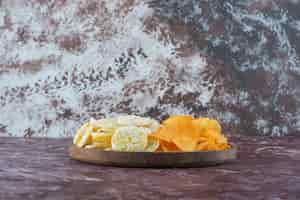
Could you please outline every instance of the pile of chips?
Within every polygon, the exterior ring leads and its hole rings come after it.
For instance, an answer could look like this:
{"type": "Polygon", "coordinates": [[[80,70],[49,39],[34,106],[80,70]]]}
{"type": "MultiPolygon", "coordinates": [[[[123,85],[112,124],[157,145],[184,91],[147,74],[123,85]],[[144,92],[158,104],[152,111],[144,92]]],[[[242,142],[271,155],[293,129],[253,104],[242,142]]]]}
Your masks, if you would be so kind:
{"type": "Polygon", "coordinates": [[[228,143],[227,139],[221,132],[221,127],[218,121],[212,119],[206,118],[194,118],[191,116],[173,116],[163,122],[159,129],[152,134],[151,136],[160,140],[160,146],[159,150],[164,151],[213,151],[226,150],[232,148],[228,143]]]}
{"type": "Polygon", "coordinates": [[[134,152],[139,151],[147,151],[152,152],[156,151],[159,147],[159,140],[149,135],[154,132],[158,129],[160,125],[156,120],[132,115],[128,115],[126,116],[122,116],[115,118],[108,118],[97,120],[92,119],[79,128],[72,142],[79,147],[84,148],[97,148],[105,150],[124,151],[130,151],[134,152]]]}
{"type": "Polygon", "coordinates": [[[191,116],[173,116],[164,121],[161,125],[155,119],[141,117],[132,115],[128,115],[115,118],[108,118],[97,120],[92,119],[87,123],[80,127],[74,138],[73,143],[79,147],[84,148],[99,148],[104,150],[125,151],[133,152],[144,151],[152,152],[159,151],[169,152],[170,151],[217,151],[230,149],[231,147],[228,143],[227,138],[222,133],[220,124],[216,120],[207,118],[194,118],[191,116]]]}

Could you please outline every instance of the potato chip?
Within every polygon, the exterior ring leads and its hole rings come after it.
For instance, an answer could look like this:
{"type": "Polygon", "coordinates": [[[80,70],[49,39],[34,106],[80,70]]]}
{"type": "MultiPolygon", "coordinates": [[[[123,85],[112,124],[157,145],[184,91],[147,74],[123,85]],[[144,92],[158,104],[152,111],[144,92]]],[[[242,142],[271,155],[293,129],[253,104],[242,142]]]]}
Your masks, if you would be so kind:
{"type": "Polygon", "coordinates": [[[121,127],[116,130],[112,137],[112,149],[118,151],[134,151],[132,152],[140,151],[144,151],[147,145],[148,141],[147,134],[137,127],[133,126],[129,126],[127,127],[121,127]]]}
{"type": "Polygon", "coordinates": [[[193,117],[188,115],[177,115],[170,117],[164,121],[163,122],[164,125],[172,124],[176,123],[180,121],[188,121],[193,120],[193,117]]]}
{"type": "Polygon", "coordinates": [[[140,129],[140,131],[141,131],[147,135],[149,135],[153,132],[152,131],[150,128],[140,127],[136,127],[140,129]]]}
{"type": "Polygon", "coordinates": [[[93,144],[89,145],[87,145],[83,148],[90,149],[95,148],[97,147],[93,144]]]}
{"type": "Polygon", "coordinates": [[[88,131],[83,134],[79,141],[76,145],[79,147],[84,147],[86,145],[92,144],[92,134],[91,134],[92,132],[88,130],[88,131]]]}
{"type": "Polygon", "coordinates": [[[221,126],[217,120],[211,119],[208,121],[207,129],[215,131],[218,133],[221,133],[222,129],[221,131],[221,126]]]}
{"type": "Polygon", "coordinates": [[[217,150],[218,148],[216,144],[215,141],[211,140],[208,140],[207,143],[206,147],[203,149],[208,151],[217,150]]]}
{"type": "MultiPolygon", "coordinates": [[[[226,150],[231,148],[231,146],[229,144],[225,143],[218,143],[218,139],[217,141],[214,137],[209,138],[207,141],[202,142],[197,145],[197,150],[202,150],[211,151],[226,150]]],[[[225,138],[222,134],[221,137],[224,137],[225,138]]]]}
{"type": "Polygon", "coordinates": [[[192,122],[194,126],[196,131],[200,134],[206,131],[207,129],[209,119],[207,118],[196,118],[198,119],[194,119],[193,122],[192,122]]]}
{"type": "Polygon", "coordinates": [[[93,119],[90,120],[90,124],[94,129],[94,131],[98,131],[99,130],[107,132],[114,132],[117,127],[118,129],[117,119],[115,118],[103,118],[105,119],[101,119],[97,120],[93,119]]]}
{"type": "Polygon", "coordinates": [[[231,145],[229,144],[222,143],[224,144],[219,144],[219,149],[222,150],[227,150],[231,148],[231,145]]]}
{"type": "Polygon", "coordinates": [[[171,142],[171,138],[168,133],[166,135],[167,129],[165,126],[160,127],[156,132],[155,132],[150,135],[160,140],[166,141],[167,142],[171,142]]]}
{"type": "Polygon", "coordinates": [[[157,150],[159,148],[160,144],[159,140],[153,137],[149,136],[148,139],[148,143],[145,149],[145,151],[149,152],[153,152],[157,150]]]}
{"type": "Polygon", "coordinates": [[[202,133],[208,130],[212,130],[218,132],[216,133],[221,133],[221,127],[219,123],[218,122],[218,121],[212,119],[206,118],[198,118],[194,120],[193,121],[193,122],[196,128],[199,133],[202,133]]]}
{"type": "Polygon", "coordinates": [[[159,129],[160,125],[160,123],[158,121],[154,120],[152,120],[152,124],[151,122],[150,126],[147,127],[150,128],[152,132],[154,132],[159,129]]]}
{"type": "Polygon", "coordinates": [[[100,146],[104,148],[112,147],[111,146],[111,140],[113,133],[99,132],[94,132],[96,133],[92,133],[92,140],[93,144],[98,144],[98,146],[100,146]]]}
{"type": "Polygon", "coordinates": [[[168,142],[171,142],[179,133],[181,136],[181,131],[185,131],[186,129],[193,128],[190,123],[193,118],[192,118],[189,116],[173,116],[175,117],[171,117],[164,121],[162,126],[155,132],[154,136],[162,140],[164,140],[168,142]]]}
{"type": "Polygon", "coordinates": [[[109,148],[105,146],[107,145],[103,143],[101,143],[95,142],[97,143],[93,143],[89,145],[86,145],[85,148],[89,149],[93,148],[97,148],[102,149],[109,148]]]}
{"type": "Polygon", "coordinates": [[[204,137],[200,137],[197,139],[198,143],[205,142],[209,139],[204,137]]]}
{"type": "Polygon", "coordinates": [[[127,116],[122,116],[118,117],[117,121],[118,125],[123,126],[147,126],[145,127],[151,126],[151,125],[153,122],[153,120],[149,118],[141,117],[133,115],[125,115],[127,116]]]}
{"type": "Polygon", "coordinates": [[[161,129],[154,135],[157,137],[166,141],[167,142],[173,142],[177,147],[183,151],[192,151],[196,148],[197,144],[197,140],[199,136],[197,132],[196,132],[192,122],[193,118],[190,116],[173,116],[175,117],[171,117],[163,122],[163,125],[161,129]]]}
{"type": "Polygon", "coordinates": [[[76,133],[73,139],[73,144],[78,144],[81,139],[81,138],[86,130],[89,126],[89,123],[86,123],[80,127],[76,133]]]}
{"type": "Polygon", "coordinates": [[[160,143],[160,147],[164,152],[173,151],[180,151],[180,150],[174,143],[163,141],[165,140],[161,140],[160,143]]]}
{"type": "Polygon", "coordinates": [[[163,122],[160,128],[150,135],[160,140],[160,148],[164,151],[170,151],[170,149],[175,149],[177,148],[181,151],[185,151],[206,150],[204,151],[213,150],[223,150],[229,147],[227,143],[228,142],[225,136],[221,132],[221,127],[218,121],[212,119],[206,118],[199,118],[195,119],[191,116],[172,116],[163,122]]]}
{"type": "Polygon", "coordinates": [[[208,141],[204,141],[206,142],[202,142],[197,145],[197,150],[201,151],[205,151],[203,150],[207,149],[208,144],[209,146],[208,141]]]}
{"type": "Polygon", "coordinates": [[[215,131],[216,130],[209,130],[205,131],[203,134],[202,132],[202,136],[208,139],[210,139],[217,143],[227,143],[227,138],[226,140],[225,136],[220,133],[215,131]]]}
{"type": "Polygon", "coordinates": [[[216,143],[221,144],[227,144],[228,142],[227,138],[223,135],[221,133],[220,136],[216,139],[216,143]]]}
{"type": "Polygon", "coordinates": [[[80,131],[77,131],[77,132],[74,137],[73,140],[73,144],[77,145],[81,139],[84,133],[80,131]]]}

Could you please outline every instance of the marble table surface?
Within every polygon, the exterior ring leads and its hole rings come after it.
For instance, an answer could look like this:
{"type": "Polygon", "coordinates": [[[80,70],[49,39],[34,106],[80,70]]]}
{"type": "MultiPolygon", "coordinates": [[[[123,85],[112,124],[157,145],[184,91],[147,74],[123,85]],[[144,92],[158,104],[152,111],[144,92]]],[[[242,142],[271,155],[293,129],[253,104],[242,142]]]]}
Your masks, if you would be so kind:
{"type": "Polygon", "coordinates": [[[0,199],[66,199],[144,199],[180,199],[184,200],[201,199],[211,200],[215,199],[230,200],[254,199],[275,200],[285,199],[292,200],[300,199],[300,136],[290,136],[282,138],[272,138],[236,136],[232,139],[239,147],[238,159],[233,163],[207,168],[173,169],[147,169],[125,168],[105,167],[86,164],[69,159],[67,151],[71,139],[19,138],[1,138],[0,143],[0,199]]]}

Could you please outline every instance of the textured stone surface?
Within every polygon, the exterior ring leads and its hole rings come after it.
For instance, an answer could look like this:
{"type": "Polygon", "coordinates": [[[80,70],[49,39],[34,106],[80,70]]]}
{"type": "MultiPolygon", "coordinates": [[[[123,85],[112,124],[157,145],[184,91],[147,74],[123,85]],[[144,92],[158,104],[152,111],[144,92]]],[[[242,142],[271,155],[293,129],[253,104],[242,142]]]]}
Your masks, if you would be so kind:
{"type": "Polygon", "coordinates": [[[232,140],[239,146],[238,159],[233,163],[207,168],[179,169],[136,169],[104,167],[86,164],[75,161],[69,159],[67,152],[71,139],[32,139],[0,138],[0,199],[50,199],[71,199],[133,199],[177,199],[238,200],[248,199],[257,200],[300,200],[300,137],[290,136],[275,139],[258,137],[235,136],[232,140]]]}
{"type": "Polygon", "coordinates": [[[300,2],[296,0],[233,0],[221,1],[171,0],[167,1],[149,0],[56,0],[49,1],[34,0],[0,0],[0,135],[35,136],[46,136],[55,137],[71,135],[80,124],[91,117],[98,117],[114,115],[121,113],[131,113],[150,116],[162,119],[171,114],[207,115],[221,120],[227,133],[282,135],[300,132],[300,58],[300,2]]]}

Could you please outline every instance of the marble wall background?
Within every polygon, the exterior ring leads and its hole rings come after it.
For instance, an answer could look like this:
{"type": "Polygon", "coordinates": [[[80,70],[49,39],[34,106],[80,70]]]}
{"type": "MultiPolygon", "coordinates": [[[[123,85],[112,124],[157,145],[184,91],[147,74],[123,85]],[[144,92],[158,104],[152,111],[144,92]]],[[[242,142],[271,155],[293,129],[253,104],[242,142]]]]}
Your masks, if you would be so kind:
{"type": "Polygon", "coordinates": [[[91,117],[99,117],[128,113],[155,117],[161,119],[173,114],[205,115],[219,119],[225,128],[226,133],[277,135],[296,134],[300,132],[300,0],[294,0],[157,0],[0,0],[0,136],[44,136],[55,137],[70,136],[81,123],[91,117]]]}

